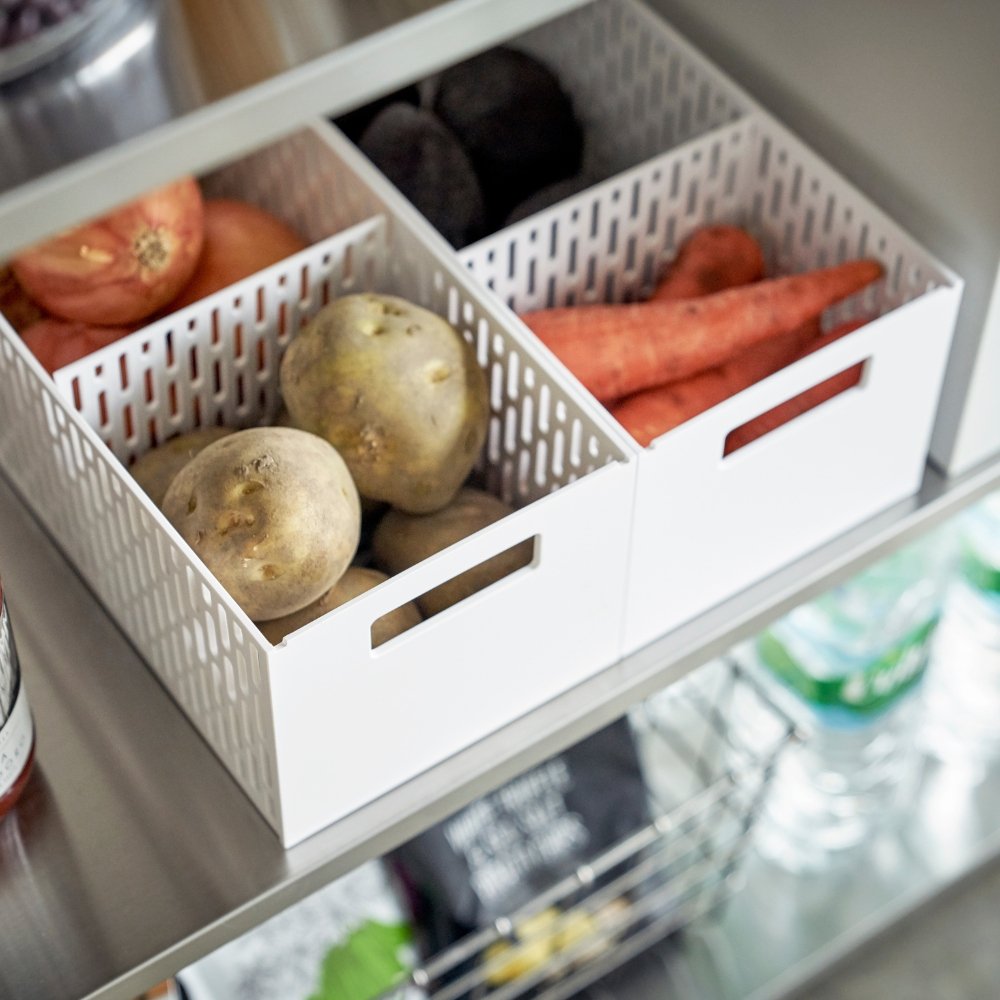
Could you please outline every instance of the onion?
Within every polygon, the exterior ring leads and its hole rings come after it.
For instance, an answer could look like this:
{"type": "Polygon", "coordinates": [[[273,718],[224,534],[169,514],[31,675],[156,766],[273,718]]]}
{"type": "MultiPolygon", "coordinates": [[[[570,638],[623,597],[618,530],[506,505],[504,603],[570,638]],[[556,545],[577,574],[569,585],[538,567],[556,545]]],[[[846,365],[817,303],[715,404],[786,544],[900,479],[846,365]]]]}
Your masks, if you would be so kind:
{"type": "Polygon", "coordinates": [[[105,327],[47,318],[33,323],[20,333],[21,338],[49,374],[133,332],[131,327],[105,327]]]}
{"type": "Polygon", "coordinates": [[[45,314],[41,307],[29,297],[20,285],[9,266],[0,266],[0,313],[18,331],[41,319],[45,314]]]}
{"type": "Polygon", "coordinates": [[[89,324],[112,325],[133,323],[151,315],[170,301],[192,276],[203,244],[204,212],[201,192],[196,180],[188,176],[156,190],[97,219],[63,233],[16,256],[10,265],[26,293],[52,315],[89,324]]]}
{"type": "Polygon", "coordinates": [[[203,250],[190,283],[185,286],[177,299],[170,304],[170,310],[175,311],[255,273],[305,248],[308,244],[279,218],[252,204],[236,199],[211,198],[204,202],[204,241],[203,250]]]}

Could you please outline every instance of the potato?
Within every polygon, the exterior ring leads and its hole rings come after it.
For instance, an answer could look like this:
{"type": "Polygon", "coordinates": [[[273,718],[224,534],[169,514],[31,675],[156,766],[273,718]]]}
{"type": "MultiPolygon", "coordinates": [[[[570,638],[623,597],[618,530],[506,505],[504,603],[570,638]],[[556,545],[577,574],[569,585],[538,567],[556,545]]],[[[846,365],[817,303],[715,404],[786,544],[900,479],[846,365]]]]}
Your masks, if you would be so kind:
{"type": "MultiPolygon", "coordinates": [[[[344,604],[388,579],[387,575],[377,570],[365,567],[351,566],[345,572],[338,582],[317,600],[298,611],[280,618],[259,623],[258,627],[269,641],[277,645],[289,634],[330,611],[344,604]]],[[[371,639],[373,648],[379,646],[422,621],[422,615],[415,604],[409,602],[373,622],[371,639]]]]}
{"type": "Polygon", "coordinates": [[[357,491],[343,460],[329,443],[304,431],[290,428],[258,427],[236,432],[209,445],[182,468],[168,489],[162,505],[163,513],[252,620],[263,621],[288,615],[316,600],[340,578],[356,553],[360,530],[360,505],[357,491]]]}
{"type": "Polygon", "coordinates": [[[343,456],[362,496],[413,513],[427,513],[444,507],[454,496],[472,468],[485,440],[489,415],[487,382],[470,345],[444,318],[398,297],[374,294],[356,294],[338,298],[325,307],[289,344],[280,368],[281,393],[295,425],[327,439],[343,456]]]}
{"type": "Polygon", "coordinates": [[[161,506],[165,494],[173,479],[183,466],[211,443],[233,433],[235,429],[223,427],[207,427],[180,434],[155,447],[135,461],[129,471],[138,484],[157,506],[161,506]]]}
{"type": "MultiPolygon", "coordinates": [[[[450,545],[497,521],[512,512],[512,507],[487,492],[464,486],[448,507],[430,514],[414,516],[394,509],[387,512],[375,529],[372,543],[375,564],[391,575],[413,566],[450,545]]],[[[531,562],[533,555],[533,540],[527,540],[460,574],[417,598],[416,602],[425,616],[430,617],[531,562]]]]}

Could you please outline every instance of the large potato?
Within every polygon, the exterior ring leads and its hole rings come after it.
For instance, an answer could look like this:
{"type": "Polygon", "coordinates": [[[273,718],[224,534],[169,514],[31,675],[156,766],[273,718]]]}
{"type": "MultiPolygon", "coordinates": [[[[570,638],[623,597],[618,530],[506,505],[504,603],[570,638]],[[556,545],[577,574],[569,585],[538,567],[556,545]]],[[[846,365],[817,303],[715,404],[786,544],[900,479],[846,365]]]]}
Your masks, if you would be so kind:
{"type": "Polygon", "coordinates": [[[360,506],[357,491],[343,460],[329,443],[305,431],[289,428],[261,427],[239,431],[208,446],[182,468],[168,489],[162,505],[164,514],[252,620],[262,621],[290,614],[322,596],[345,572],[357,548],[360,529],[360,506]]]}
{"type": "Polygon", "coordinates": [[[470,346],[446,320],[399,297],[371,294],[342,296],[325,307],[289,344],[281,364],[281,392],[295,425],[327,439],[343,456],[362,496],[413,513],[427,513],[447,505],[471,471],[485,439],[489,413],[487,383],[470,346]]]}
{"type": "MultiPolygon", "coordinates": [[[[376,586],[388,578],[386,574],[371,568],[350,566],[336,583],[316,601],[297,612],[274,620],[259,623],[258,627],[269,641],[277,645],[289,634],[376,586]]],[[[373,648],[379,646],[422,621],[422,615],[415,604],[410,601],[372,623],[371,640],[373,648]]]]}
{"type": "Polygon", "coordinates": [[[135,461],[129,471],[138,484],[157,506],[161,505],[170,483],[183,466],[211,443],[234,432],[233,428],[219,427],[207,427],[181,434],[155,447],[135,461]]]}
{"type": "MultiPolygon", "coordinates": [[[[377,565],[391,575],[408,568],[511,513],[513,509],[496,497],[479,489],[465,486],[448,506],[431,514],[413,515],[396,510],[388,511],[376,527],[372,542],[372,552],[377,565]]],[[[460,574],[417,598],[416,602],[425,616],[430,617],[531,562],[534,542],[527,540],[460,574]]]]}

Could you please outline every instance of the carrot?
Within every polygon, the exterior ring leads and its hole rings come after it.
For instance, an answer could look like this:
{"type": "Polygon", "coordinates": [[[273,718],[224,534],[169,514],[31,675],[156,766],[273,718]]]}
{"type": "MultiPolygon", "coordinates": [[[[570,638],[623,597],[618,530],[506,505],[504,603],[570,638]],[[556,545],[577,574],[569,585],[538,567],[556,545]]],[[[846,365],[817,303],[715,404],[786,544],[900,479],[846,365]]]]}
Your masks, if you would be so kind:
{"type": "MultiPolygon", "coordinates": [[[[864,362],[859,362],[764,413],[730,432],[726,439],[723,454],[728,455],[802,414],[854,386],[861,381],[864,362]]],[[[814,341],[801,350],[794,361],[818,350],[863,325],[868,320],[854,320],[845,322],[814,341]]]]}
{"type": "Polygon", "coordinates": [[[666,273],[650,296],[648,301],[661,301],[692,298],[760,280],[764,275],[764,256],[760,245],[744,228],[720,224],[701,227],[693,232],[681,245],[666,273]]]}
{"type": "Polygon", "coordinates": [[[521,315],[525,323],[600,401],[612,401],[651,386],[677,380],[714,367],[765,340],[796,329],[834,303],[862,289],[885,273],[876,260],[864,259],[790,276],[768,279],[694,299],[610,305],[599,304],[538,310],[521,315]]]}
{"type": "Polygon", "coordinates": [[[664,433],[714,406],[795,360],[805,345],[819,335],[819,321],[810,321],[796,330],[757,345],[720,366],[674,382],[640,391],[609,407],[611,413],[643,448],[664,433]]]}

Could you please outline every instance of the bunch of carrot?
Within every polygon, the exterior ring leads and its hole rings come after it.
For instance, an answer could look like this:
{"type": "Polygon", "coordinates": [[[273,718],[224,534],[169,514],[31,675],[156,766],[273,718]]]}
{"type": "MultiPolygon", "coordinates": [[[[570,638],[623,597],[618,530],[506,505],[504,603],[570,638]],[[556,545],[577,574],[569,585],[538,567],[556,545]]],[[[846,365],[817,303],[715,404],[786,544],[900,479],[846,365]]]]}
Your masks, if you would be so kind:
{"type": "MultiPolygon", "coordinates": [[[[738,226],[712,225],[696,230],[681,246],[670,268],[647,302],[553,308],[524,313],[521,318],[644,447],[658,436],[860,325],[852,322],[820,337],[820,317],[824,310],[882,277],[885,269],[874,259],[858,259],[789,276],[765,278],[763,250],[750,234],[738,226]]],[[[768,415],[768,428],[818,404],[822,389],[828,397],[848,387],[844,375],[768,415]]],[[[728,451],[765,432],[764,418],[732,435],[728,451]]],[[[852,371],[855,383],[861,373],[852,371]]]]}

